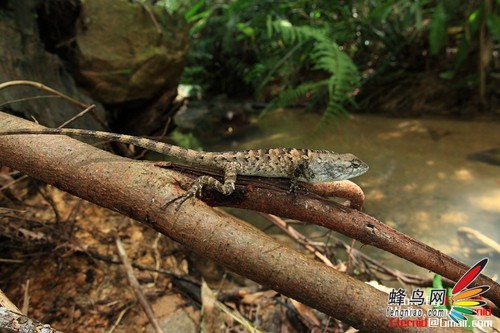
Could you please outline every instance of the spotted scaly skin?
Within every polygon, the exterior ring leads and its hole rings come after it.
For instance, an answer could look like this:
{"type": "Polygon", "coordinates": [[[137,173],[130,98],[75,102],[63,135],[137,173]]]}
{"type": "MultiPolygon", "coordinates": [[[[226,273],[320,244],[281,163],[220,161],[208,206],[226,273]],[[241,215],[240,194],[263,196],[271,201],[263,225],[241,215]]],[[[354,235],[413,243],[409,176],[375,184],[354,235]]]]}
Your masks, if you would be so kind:
{"type": "Polygon", "coordinates": [[[173,199],[169,203],[181,199],[180,204],[190,197],[196,195],[200,195],[203,188],[212,188],[225,195],[229,195],[235,190],[235,182],[238,175],[269,177],[281,177],[290,178],[293,187],[299,181],[310,183],[326,182],[349,179],[360,175],[368,171],[368,166],[354,155],[350,154],[340,154],[331,151],[289,148],[277,148],[219,152],[201,152],[141,137],[98,131],[78,129],[25,129],[0,132],[0,136],[7,135],[24,135],[28,134],[45,135],[63,135],[88,137],[134,145],[149,150],[174,157],[191,164],[224,171],[224,182],[222,183],[210,176],[202,176],[195,180],[191,188],[183,195],[173,199]]]}

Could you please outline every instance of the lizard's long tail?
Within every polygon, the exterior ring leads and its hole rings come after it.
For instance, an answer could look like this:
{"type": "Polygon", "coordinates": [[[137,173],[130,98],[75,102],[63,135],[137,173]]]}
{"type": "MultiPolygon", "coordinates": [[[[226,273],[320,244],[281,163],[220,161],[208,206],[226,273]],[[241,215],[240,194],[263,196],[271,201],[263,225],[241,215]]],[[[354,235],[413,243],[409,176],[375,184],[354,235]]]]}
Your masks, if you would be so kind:
{"type": "Polygon", "coordinates": [[[101,131],[78,129],[68,129],[64,128],[60,129],[48,128],[43,129],[24,129],[0,132],[0,136],[9,135],[22,135],[26,134],[47,135],[63,135],[89,137],[129,144],[163,154],[171,156],[190,162],[197,162],[202,165],[205,165],[203,157],[206,153],[196,151],[169,144],[135,136],[114,133],[101,131]]]}

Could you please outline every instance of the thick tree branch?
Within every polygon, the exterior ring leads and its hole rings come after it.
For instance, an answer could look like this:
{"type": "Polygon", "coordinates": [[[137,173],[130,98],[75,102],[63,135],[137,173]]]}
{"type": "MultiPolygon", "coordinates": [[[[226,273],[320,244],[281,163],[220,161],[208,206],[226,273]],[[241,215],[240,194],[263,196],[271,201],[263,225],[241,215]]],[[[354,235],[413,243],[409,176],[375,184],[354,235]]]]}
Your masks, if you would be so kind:
{"type": "MultiPolygon", "coordinates": [[[[177,241],[197,253],[215,261],[233,271],[300,301],[360,329],[373,332],[387,332],[388,320],[384,315],[388,296],[369,286],[286,247],[249,225],[216,212],[199,200],[191,200],[185,203],[177,213],[173,204],[163,209],[162,204],[182,193],[177,184],[187,182],[188,178],[170,170],[164,170],[151,164],[127,160],[64,136],[47,136],[18,135],[0,137],[0,164],[14,168],[80,197],[131,217],[146,224],[177,241]]],[[[230,200],[240,201],[240,206],[255,207],[279,215],[315,222],[332,228],[332,224],[338,224],[342,230],[358,219],[363,222],[364,237],[388,239],[373,218],[351,209],[328,203],[313,197],[283,193],[255,188],[244,193],[244,197],[236,195],[230,200]],[[323,215],[326,209],[329,215],[323,215]]],[[[0,112],[0,122],[5,130],[39,127],[34,124],[0,112]]],[[[422,328],[413,328],[412,332],[427,331],[422,328]]],[[[409,332],[400,328],[393,331],[409,332]]],[[[493,282],[488,284],[495,287],[493,282]]]]}

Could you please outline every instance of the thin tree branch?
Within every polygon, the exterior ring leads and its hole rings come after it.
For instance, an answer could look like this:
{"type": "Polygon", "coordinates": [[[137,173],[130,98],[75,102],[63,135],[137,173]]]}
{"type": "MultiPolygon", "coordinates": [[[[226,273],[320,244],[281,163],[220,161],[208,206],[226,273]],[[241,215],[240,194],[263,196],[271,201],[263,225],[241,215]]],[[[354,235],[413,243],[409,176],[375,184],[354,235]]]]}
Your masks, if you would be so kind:
{"type": "Polygon", "coordinates": [[[71,103],[80,107],[84,109],[88,108],[89,106],[56,90],[49,87],[38,82],[23,80],[17,80],[15,81],[11,81],[5,82],[0,84],[0,90],[10,87],[16,86],[23,85],[31,86],[50,93],[71,103]]]}
{"type": "Polygon", "coordinates": [[[289,236],[300,244],[306,249],[312,253],[321,261],[327,266],[335,268],[335,265],[330,261],[328,257],[317,248],[309,243],[307,238],[301,234],[294,228],[284,221],[283,219],[271,214],[260,214],[265,218],[272,222],[276,226],[289,236]]]}
{"type": "MultiPolygon", "coordinates": [[[[58,127],[63,127],[76,119],[81,117],[90,111],[96,108],[94,104],[88,105],[62,93],[41,83],[33,81],[23,80],[15,80],[13,81],[8,81],[0,84],[0,91],[7,88],[19,86],[30,86],[47,92],[58,98],[68,101],[70,103],[80,107],[84,109],[84,110],[67,121],[58,127]]],[[[90,113],[93,118],[104,128],[108,129],[107,124],[94,113],[90,113]]],[[[1,106],[9,103],[5,103],[0,105],[1,106]]]]}
{"type": "Polygon", "coordinates": [[[62,124],[57,127],[58,128],[63,128],[70,123],[77,119],[82,117],[89,112],[94,109],[95,109],[96,105],[92,104],[76,115],[72,117],[66,121],[62,124]]]}
{"type": "Polygon", "coordinates": [[[118,252],[118,254],[122,262],[124,267],[130,284],[137,298],[156,333],[164,333],[160,326],[155,316],[151,306],[141,289],[140,285],[133,271],[132,265],[130,263],[122,243],[119,238],[116,238],[116,245],[118,252]]]}

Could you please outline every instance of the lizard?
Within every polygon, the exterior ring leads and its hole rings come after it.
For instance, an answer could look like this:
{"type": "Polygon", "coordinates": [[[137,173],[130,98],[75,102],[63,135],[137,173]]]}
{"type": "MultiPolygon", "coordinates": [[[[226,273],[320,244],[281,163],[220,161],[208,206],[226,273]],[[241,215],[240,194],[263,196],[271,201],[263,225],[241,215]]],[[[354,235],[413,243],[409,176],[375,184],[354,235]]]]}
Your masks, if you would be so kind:
{"type": "Polygon", "coordinates": [[[64,128],[47,128],[43,129],[23,129],[0,132],[0,136],[9,135],[33,134],[40,135],[64,135],[97,138],[103,140],[129,144],[173,157],[191,164],[223,171],[224,177],[223,183],[207,174],[197,178],[185,193],[169,201],[166,205],[180,199],[178,207],[186,200],[193,196],[201,197],[203,188],[213,189],[227,196],[231,195],[235,189],[235,183],[238,175],[247,176],[257,176],[273,178],[282,177],[290,179],[291,183],[291,192],[297,186],[297,182],[316,183],[350,179],[365,173],[369,169],[368,165],[351,153],[337,153],[333,151],[291,148],[273,148],[217,152],[210,152],[198,151],[141,137],[102,131],[64,128]]]}

